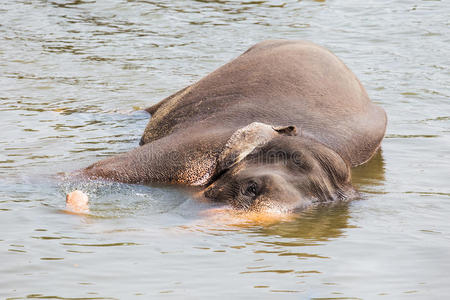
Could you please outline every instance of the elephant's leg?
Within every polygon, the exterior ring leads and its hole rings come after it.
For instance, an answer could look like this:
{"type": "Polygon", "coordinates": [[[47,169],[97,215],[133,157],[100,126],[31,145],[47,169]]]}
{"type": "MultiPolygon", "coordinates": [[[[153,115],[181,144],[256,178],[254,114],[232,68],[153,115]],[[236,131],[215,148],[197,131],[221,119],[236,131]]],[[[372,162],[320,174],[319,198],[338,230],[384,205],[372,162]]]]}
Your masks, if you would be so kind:
{"type": "Polygon", "coordinates": [[[216,160],[222,144],[215,134],[173,134],[134,149],[128,152],[105,159],[95,163],[88,167],[77,172],[79,175],[92,179],[103,179],[127,183],[174,183],[188,185],[201,185],[206,184],[213,172],[216,165],[216,160]]]}

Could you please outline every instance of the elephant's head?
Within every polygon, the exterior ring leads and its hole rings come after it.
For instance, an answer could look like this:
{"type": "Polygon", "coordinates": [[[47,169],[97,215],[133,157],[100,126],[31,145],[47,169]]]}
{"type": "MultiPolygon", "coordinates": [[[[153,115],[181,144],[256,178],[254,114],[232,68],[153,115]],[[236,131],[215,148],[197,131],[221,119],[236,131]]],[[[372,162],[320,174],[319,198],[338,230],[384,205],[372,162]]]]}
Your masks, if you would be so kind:
{"type": "Polygon", "coordinates": [[[322,144],[309,138],[297,135],[297,128],[293,126],[273,126],[261,123],[255,122],[238,130],[230,137],[218,159],[215,173],[204,192],[204,196],[214,201],[219,201],[228,203],[235,208],[243,210],[272,211],[290,211],[303,208],[315,203],[341,199],[345,199],[353,190],[350,183],[350,169],[343,159],[334,151],[322,144]]]}

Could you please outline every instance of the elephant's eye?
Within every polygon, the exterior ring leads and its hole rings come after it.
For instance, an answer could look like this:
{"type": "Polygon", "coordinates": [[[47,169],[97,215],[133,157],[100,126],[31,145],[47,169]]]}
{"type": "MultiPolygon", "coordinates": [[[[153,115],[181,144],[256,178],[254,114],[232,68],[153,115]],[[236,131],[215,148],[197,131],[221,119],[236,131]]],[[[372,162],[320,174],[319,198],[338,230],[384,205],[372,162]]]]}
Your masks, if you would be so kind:
{"type": "Polygon", "coordinates": [[[256,182],[252,181],[248,182],[244,190],[243,194],[249,197],[255,197],[258,193],[258,184],[256,182]]]}

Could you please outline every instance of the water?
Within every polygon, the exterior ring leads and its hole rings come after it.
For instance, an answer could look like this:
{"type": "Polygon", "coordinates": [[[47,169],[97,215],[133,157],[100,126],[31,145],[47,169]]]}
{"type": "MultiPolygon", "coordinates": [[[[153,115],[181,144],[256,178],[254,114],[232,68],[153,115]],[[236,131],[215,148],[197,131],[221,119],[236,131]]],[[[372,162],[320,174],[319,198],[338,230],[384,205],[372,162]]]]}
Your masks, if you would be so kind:
{"type": "Polygon", "coordinates": [[[151,298],[200,299],[213,296],[220,298],[262,298],[417,299],[446,298],[450,292],[450,224],[450,144],[449,7],[446,1],[173,1],[19,1],[5,0],[0,6],[0,297],[10,299],[147,299],[151,298]],[[365,85],[372,99],[387,110],[389,123],[382,150],[369,165],[354,170],[352,178],[364,197],[348,204],[322,207],[287,220],[265,222],[225,219],[205,213],[212,205],[193,201],[181,192],[171,189],[116,184],[104,185],[85,183],[92,200],[91,212],[87,217],[64,213],[64,195],[73,183],[61,183],[54,179],[55,174],[80,168],[100,159],[136,147],[149,117],[139,110],[194,82],[239,54],[255,43],[268,38],[307,39],[327,47],[343,59],[365,85]]]}

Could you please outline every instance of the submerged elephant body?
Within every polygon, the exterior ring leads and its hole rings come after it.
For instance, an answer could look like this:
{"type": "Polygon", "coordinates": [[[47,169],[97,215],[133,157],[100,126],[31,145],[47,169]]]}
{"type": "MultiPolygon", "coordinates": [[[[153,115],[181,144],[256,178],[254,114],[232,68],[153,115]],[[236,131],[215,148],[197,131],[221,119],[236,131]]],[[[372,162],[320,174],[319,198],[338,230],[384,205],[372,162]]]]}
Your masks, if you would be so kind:
{"type": "Polygon", "coordinates": [[[371,102],[365,90],[353,73],[335,56],[327,50],[310,42],[278,40],[262,42],[252,47],[243,54],[200,80],[147,109],[152,116],[141,139],[140,147],[123,154],[98,162],[80,172],[86,177],[107,179],[130,183],[169,183],[201,187],[205,197],[217,201],[224,201],[239,209],[266,210],[290,210],[307,206],[312,203],[347,198],[353,191],[350,181],[350,168],[368,161],[378,148],[384,135],[386,124],[385,111],[371,102]]]}

